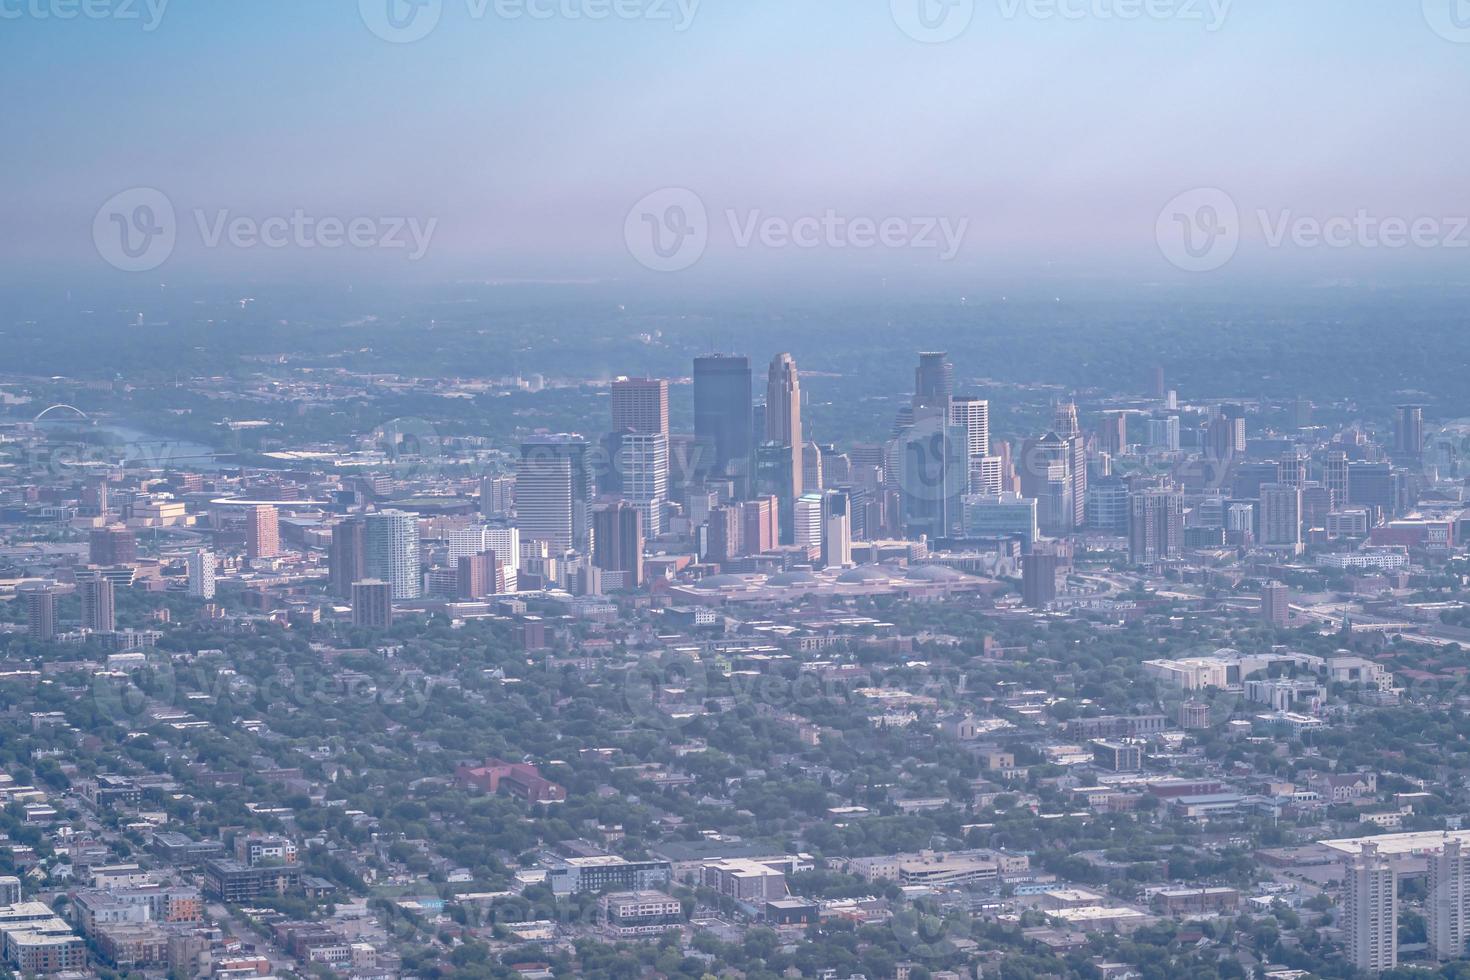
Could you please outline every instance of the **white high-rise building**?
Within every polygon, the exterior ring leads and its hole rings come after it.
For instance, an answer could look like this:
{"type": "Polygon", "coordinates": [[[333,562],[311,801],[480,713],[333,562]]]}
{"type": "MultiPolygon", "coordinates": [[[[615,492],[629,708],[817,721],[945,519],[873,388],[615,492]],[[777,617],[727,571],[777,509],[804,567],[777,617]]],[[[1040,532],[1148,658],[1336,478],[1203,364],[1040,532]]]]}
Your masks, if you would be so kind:
{"type": "Polygon", "coordinates": [[[970,462],[970,493],[992,495],[1004,492],[1004,460],[999,456],[986,455],[977,459],[973,457],[970,462]]]}
{"type": "Polygon", "coordinates": [[[511,476],[485,475],[480,480],[480,512],[482,516],[503,518],[511,516],[514,504],[515,480],[511,476]]]}
{"type": "Polygon", "coordinates": [[[367,515],[365,521],[366,570],[368,577],[391,583],[393,599],[416,599],[422,595],[422,584],[418,519],[416,515],[396,510],[386,510],[367,515]]]}
{"type": "Polygon", "coordinates": [[[1293,553],[1301,552],[1302,545],[1302,487],[1281,483],[1262,484],[1259,491],[1260,511],[1259,515],[1260,529],[1259,543],[1268,548],[1285,549],[1293,553]]]}
{"type": "Polygon", "coordinates": [[[452,530],[448,533],[448,556],[451,567],[457,567],[459,559],[487,552],[493,553],[505,579],[506,590],[512,592],[517,589],[517,572],[520,560],[520,548],[519,531],[513,527],[495,527],[479,524],[452,530]]]}
{"type": "Polygon", "coordinates": [[[845,567],[852,564],[852,549],[850,499],[846,493],[829,491],[824,494],[823,535],[823,562],[826,567],[845,567]]]}
{"type": "Polygon", "coordinates": [[[622,495],[642,511],[645,537],[657,537],[661,532],[662,503],[668,498],[669,468],[668,437],[662,433],[622,433],[620,440],[618,464],[621,471],[622,495]]]}
{"type": "Polygon", "coordinates": [[[187,560],[188,582],[188,594],[193,597],[209,599],[214,598],[216,590],[216,556],[208,550],[200,550],[190,553],[187,560]]]}
{"type": "Polygon", "coordinates": [[[518,526],[523,540],[542,540],[548,542],[554,552],[559,554],[573,548],[575,540],[573,478],[574,472],[573,459],[544,450],[522,451],[526,453],[518,464],[515,489],[515,503],[518,526]]]}
{"type": "Polygon", "coordinates": [[[1358,855],[1345,860],[1341,916],[1348,960],[1359,969],[1369,972],[1379,972],[1395,967],[1397,959],[1397,910],[1396,875],[1388,857],[1378,853],[1376,844],[1364,842],[1358,855]]]}
{"type": "Polygon", "coordinates": [[[968,457],[972,462],[990,455],[990,436],[989,405],[987,400],[964,396],[956,396],[950,403],[950,423],[964,430],[968,457]]]}
{"type": "Polygon", "coordinates": [[[794,544],[800,547],[821,549],[823,542],[823,512],[824,498],[819,492],[801,495],[794,503],[793,512],[794,544]]]}
{"type": "Polygon", "coordinates": [[[1446,839],[1444,847],[1428,857],[1428,894],[1425,904],[1425,916],[1430,954],[1440,961],[1465,957],[1470,939],[1470,850],[1464,850],[1459,839],[1446,839]]]}

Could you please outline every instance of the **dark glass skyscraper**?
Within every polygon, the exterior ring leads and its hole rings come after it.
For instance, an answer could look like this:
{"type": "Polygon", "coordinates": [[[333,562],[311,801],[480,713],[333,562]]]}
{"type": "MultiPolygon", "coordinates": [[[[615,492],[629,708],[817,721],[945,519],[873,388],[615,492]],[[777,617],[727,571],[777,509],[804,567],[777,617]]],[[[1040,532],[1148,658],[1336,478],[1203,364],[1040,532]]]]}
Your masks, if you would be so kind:
{"type": "Polygon", "coordinates": [[[752,467],[753,445],[752,374],[749,359],[744,356],[715,354],[696,358],[694,364],[694,397],[695,433],[703,458],[696,469],[710,479],[733,479],[738,496],[746,496],[752,467]]]}
{"type": "Polygon", "coordinates": [[[920,353],[920,362],[916,372],[914,407],[934,407],[943,409],[947,413],[954,391],[954,369],[946,354],[941,352],[920,353]]]}

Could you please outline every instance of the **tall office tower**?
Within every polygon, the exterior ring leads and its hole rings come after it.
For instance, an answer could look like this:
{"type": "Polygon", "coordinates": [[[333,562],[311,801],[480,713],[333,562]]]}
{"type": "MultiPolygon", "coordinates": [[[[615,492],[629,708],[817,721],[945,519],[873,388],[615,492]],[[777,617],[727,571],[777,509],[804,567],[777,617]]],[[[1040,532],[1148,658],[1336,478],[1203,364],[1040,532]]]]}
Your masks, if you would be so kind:
{"type": "Polygon", "coordinates": [[[827,476],[825,470],[826,462],[829,457],[818,444],[812,441],[808,441],[804,448],[802,456],[802,485],[805,492],[822,491],[828,484],[827,476]]]}
{"type": "Polygon", "coordinates": [[[494,475],[486,475],[481,478],[479,508],[481,515],[488,518],[508,518],[513,513],[515,486],[514,477],[494,475]]]}
{"type": "Polygon", "coordinates": [[[387,582],[392,586],[392,599],[416,599],[422,595],[422,584],[418,517],[413,514],[395,510],[386,510],[369,514],[365,519],[365,561],[367,574],[372,579],[387,582]]]}
{"type": "Polygon", "coordinates": [[[852,461],[847,454],[839,452],[835,445],[809,443],[809,448],[814,446],[820,462],[821,487],[824,489],[848,483],[852,480],[852,461]]]}
{"type": "Polygon", "coordinates": [[[391,582],[379,579],[366,579],[353,583],[351,597],[353,626],[376,629],[385,629],[392,625],[393,613],[393,603],[395,587],[391,582]]]}
{"type": "Polygon", "coordinates": [[[851,552],[852,544],[851,500],[845,492],[830,490],[823,494],[822,564],[829,568],[841,568],[852,564],[851,552]]]}
{"type": "Polygon", "coordinates": [[[77,572],[77,585],[81,600],[81,615],[83,628],[97,632],[113,632],[116,628],[114,593],[113,582],[96,569],[77,572]]]}
{"type": "Polygon", "coordinates": [[[520,533],[516,527],[490,527],[485,534],[486,549],[494,553],[499,567],[497,585],[504,593],[515,593],[519,587],[518,574],[521,559],[520,544],[520,533]]]}
{"type": "Polygon", "coordinates": [[[1060,436],[1065,438],[1080,435],[1079,417],[1075,403],[1067,402],[1058,402],[1054,407],[1053,429],[1060,436]]]}
{"type": "Polygon", "coordinates": [[[990,495],[1005,492],[1006,484],[1003,459],[999,456],[988,456],[970,460],[969,489],[971,493],[985,494],[990,495]]]}
{"type": "Polygon", "coordinates": [[[1306,483],[1307,475],[1307,460],[1300,456],[1283,457],[1278,463],[1276,483],[1292,486],[1301,487],[1306,483]]]}
{"type": "Polygon", "coordinates": [[[987,400],[969,396],[957,396],[950,402],[950,422],[965,431],[968,457],[973,461],[990,455],[990,435],[989,404],[987,400]]]}
{"type": "Polygon", "coordinates": [[[1289,626],[1291,617],[1290,606],[1290,589],[1285,585],[1277,581],[1270,581],[1263,586],[1261,597],[1261,619],[1268,624],[1284,628],[1289,626]]]}
{"type": "MultiPolygon", "coordinates": [[[[1038,516],[1043,534],[1065,536],[1077,528],[1076,483],[1072,470],[1075,460],[1073,440],[1063,438],[1054,432],[1048,432],[1039,439],[1028,440],[1023,448],[1020,484],[1022,494],[1038,500],[1038,516]]],[[[1085,519],[1085,497],[1081,516],[1085,519]]]]}
{"type": "Polygon", "coordinates": [[[1235,454],[1234,447],[1233,422],[1217,414],[1205,422],[1203,434],[1202,447],[1205,459],[1219,463],[1228,463],[1235,454]]]}
{"type": "Polygon", "coordinates": [[[774,496],[762,496],[740,504],[742,549],[745,554],[757,555],[773,550],[780,542],[779,514],[779,503],[774,496]]]}
{"type": "Polygon", "coordinates": [[[780,543],[792,544],[794,503],[796,498],[790,494],[795,482],[791,472],[792,454],[789,447],[773,442],[763,442],[756,449],[753,489],[756,494],[775,498],[777,505],[778,523],[780,530],[780,543]]]}
{"type": "Polygon", "coordinates": [[[1465,957],[1470,939],[1470,854],[1458,839],[1446,837],[1441,849],[1431,853],[1428,859],[1428,894],[1425,904],[1425,915],[1430,956],[1438,960],[1450,960],[1465,957]]]}
{"type": "Polygon", "coordinates": [[[1231,490],[1232,496],[1239,499],[1249,499],[1258,498],[1261,486],[1278,482],[1278,464],[1265,462],[1239,463],[1234,469],[1231,490]]]}
{"type": "Polygon", "coordinates": [[[455,594],[458,599],[470,601],[478,600],[500,592],[499,564],[494,553],[487,551],[472,555],[461,556],[455,562],[455,594]]]}
{"type": "Polygon", "coordinates": [[[732,481],[737,498],[748,495],[754,460],[754,440],[752,394],[752,377],[749,359],[743,356],[715,354],[696,358],[694,362],[694,424],[699,456],[694,469],[709,480],[732,481]]]}
{"type": "Polygon", "coordinates": [[[594,511],[594,521],[592,562],[593,566],[607,573],[617,573],[619,581],[615,588],[636,589],[643,584],[643,561],[644,539],[643,511],[640,507],[624,502],[616,502],[594,511]]]}
{"type": "Polygon", "coordinates": [[[1179,415],[1170,414],[1163,416],[1146,419],[1146,442],[1149,448],[1170,452],[1177,452],[1181,447],[1181,434],[1179,415]]]}
{"type": "Polygon", "coordinates": [[[89,479],[82,492],[80,513],[84,516],[101,516],[107,513],[109,506],[109,483],[105,477],[89,479]]]}
{"type": "Polygon", "coordinates": [[[793,504],[793,539],[791,543],[799,547],[820,552],[823,545],[823,496],[817,492],[801,495],[793,504]]]}
{"type": "Polygon", "coordinates": [[[275,507],[270,505],[255,505],[246,511],[246,554],[249,559],[268,558],[278,556],[280,551],[278,516],[275,507]]]}
{"type": "Polygon", "coordinates": [[[593,475],[588,464],[588,443],[580,436],[563,434],[534,437],[523,442],[517,470],[515,499],[517,520],[523,539],[547,540],[557,552],[573,549],[586,550],[588,543],[588,508],[594,496],[593,475]]]}
{"type": "Polygon", "coordinates": [[[669,385],[666,379],[635,378],[623,378],[614,381],[611,387],[611,406],[612,426],[614,430],[630,430],[638,433],[668,436],[670,431],[669,416],[669,385]]]}
{"type": "Polygon", "coordinates": [[[643,531],[650,537],[656,537],[662,533],[662,508],[669,495],[669,460],[668,437],[661,433],[644,433],[626,432],[622,435],[616,467],[621,475],[621,495],[637,505],[643,515],[643,531]]]}
{"type": "Polygon", "coordinates": [[[1229,424],[1233,442],[1232,449],[1236,455],[1244,454],[1246,450],[1246,414],[1245,407],[1238,403],[1222,403],[1219,408],[1219,413],[1229,424]]]}
{"type": "Polygon", "coordinates": [[[1089,486],[1087,501],[1086,526],[1093,531],[1121,536],[1127,534],[1129,523],[1129,490],[1125,481],[1117,477],[1108,477],[1089,486]]]}
{"type": "Polygon", "coordinates": [[[1183,542],[1183,521],[1184,499],[1182,491],[1172,488],[1150,488],[1133,493],[1130,498],[1129,539],[1131,564],[1139,565],[1176,559],[1180,556],[1183,542]]]}
{"type": "Polygon", "coordinates": [[[790,353],[780,353],[773,358],[768,371],[766,408],[766,441],[787,447],[791,453],[790,472],[791,485],[780,496],[789,496],[793,501],[803,494],[803,459],[805,447],[801,415],[801,390],[796,364],[790,353]]]}
{"type": "Polygon", "coordinates": [[[848,517],[851,540],[856,541],[865,541],[876,535],[870,533],[870,528],[876,533],[881,505],[879,497],[866,486],[849,484],[837,488],[848,498],[848,517]]]}
{"type": "Polygon", "coordinates": [[[1298,486],[1277,483],[1262,485],[1260,489],[1259,542],[1263,547],[1285,549],[1294,554],[1300,552],[1302,544],[1301,520],[1302,516],[1302,489],[1298,486]]]}
{"type": "Polygon", "coordinates": [[[1397,897],[1395,872],[1388,858],[1379,853],[1376,843],[1364,842],[1358,855],[1345,859],[1341,919],[1348,961],[1359,969],[1371,973],[1392,969],[1397,964],[1397,897]]]}
{"type": "Polygon", "coordinates": [[[56,610],[56,592],[49,583],[26,585],[16,590],[24,594],[27,618],[27,633],[30,639],[40,641],[48,641],[54,639],[57,633],[56,610]]]}
{"type": "Polygon", "coordinates": [[[1423,416],[1423,408],[1419,405],[1401,405],[1396,408],[1394,435],[1394,454],[1401,457],[1417,459],[1422,456],[1424,443],[1423,416]]]}
{"type": "Polygon", "coordinates": [[[1011,442],[1002,440],[992,440],[992,453],[1000,462],[1001,492],[1008,492],[1021,493],[1022,485],[1017,470],[1015,455],[1011,442]]]}
{"type": "Polygon", "coordinates": [[[1167,394],[1167,390],[1165,370],[1163,366],[1154,366],[1152,376],[1151,394],[1156,398],[1164,398],[1167,394]]]}
{"type": "Polygon", "coordinates": [[[1085,509],[1088,481],[1086,441],[1081,431],[1076,404],[1068,402],[1057,404],[1054,413],[1054,428],[1057,434],[1066,444],[1066,450],[1070,457],[1069,463],[1071,483],[1072,518],[1071,523],[1072,528],[1079,528],[1085,525],[1085,509]]]}
{"type": "Polygon", "coordinates": [[[1332,497],[1332,507],[1336,510],[1346,506],[1349,499],[1349,487],[1350,473],[1348,457],[1345,451],[1337,450],[1328,453],[1324,463],[1324,482],[1332,497]]]}
{"type": "Polygon", "coordinates": [[[1059,556],[1054,552],[1047,550],[1033,550],[1030,554],[1023,556],[1022,564],[1023,603],[1030,608],[1043,608],[1056,598],[1056,580],[1060,562],[1059,556]]]}
{"type": "Polygon", "coordinates": [[[1301,486],[1302,496],[1302,523],[1304,530],[1326,527],[1328,514],[1332,511],[1332,497],[1330,492],[1323,484],[1313,481],[1308,481],[1301,486]]]}
{"type": "Polygon", "coordinates": [[[1238,547],[1251,546],[1255,537],[1255,506],[1247,502],[1235,502],[1227,505],[1224,518],[1228,544],[1238,547]]]}
{"type": "Polygon", "coordinates": [[[1116,456],[1124,454],[1127,448],[1127,412],[1116,411],[1105,413],[1102,417],[1098,431],[1098,443],[1100,450],[1116,456]]]}
{"type": "Polygon", "coordinates": [[[927,352],[920,354],[920,361],[916,373],[915,392],[913,403],[915,409],[926,407],[942,409],[946,414],[954,392],[954,367],[944,352],[927,352]]]}
{"type": "Polygon", "coordinates": [[[726,563],[743,555],[741,509],[738,505],[716,507],[710,512],[707,524],[706,560],[717,563],[726,563]]]}
{"type": "Polygon", "coordinates": [[[367,578],[365,532],[365,523],[361,517],[350,517],[332,527],[329,555],[329,586],[332,595],[343,598],[351,598],[352,583],[367,578]]]}
{"type": "Polygon", "coordinates": [[[1374,523],[1398,513],[1399,482],[1391,462],[1351,462],[1349,466],[1349,503],[1369,507],[1372,511],[1374,523]]]}
{"type": "Polygon", "coordinates": [[[888,459],[888,445],[873,443],[859,443],[853,445],[848,453],[852,480],[876,487],[882,480],[888,459]]]}
{"type": "Polygon", "coordinates": [[[137,549],[136,538],[133,531],[122,525],[113,525],[106,527],[92,529],[89,534],[89,563],[96,565],[118,565],[129,564],[137,560],[137,549]]]}
{"type": "Polygon", "coordinates": [[[968,437],[966,431],[950,424],[948,408],[922,407],[916,411],[915,423],[892,443],[885,471],[889,484],[900,492],[901,521],[905,532],[911,536],[925,535],[931,539],[942,538],[961,530],[963,519],[963,498],[969,487],[968,437]]]}
{"type": "Polygon", "coordinates": [[[213,552],[202,549],[189,553],[187,561],[188,585],[188,594],[193,597],[208,599],[214,598],[216,590],[216,558],[213,552]]]}

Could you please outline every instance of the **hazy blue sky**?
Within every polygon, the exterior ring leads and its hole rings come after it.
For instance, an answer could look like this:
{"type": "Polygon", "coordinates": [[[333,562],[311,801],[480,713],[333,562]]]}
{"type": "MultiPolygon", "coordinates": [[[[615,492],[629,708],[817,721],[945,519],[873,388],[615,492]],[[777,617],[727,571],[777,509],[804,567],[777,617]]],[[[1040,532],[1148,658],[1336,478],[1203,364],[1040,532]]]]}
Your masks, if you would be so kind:
{"type": "Polygon", "coordinates": [[[1240,209],[1241,243],[1224,272],[1287,268],[1312,277],[1390,274],[1469,278],[1470,247],[1369,248],[1357,232],[1347,248],[1268,243],[1257,211],[1296,216],[1435,219],[1432,239],[1455,239],[1454,217],[1470,214],[1466,123],[1470,14],[1446,0],[1235,0],[1081,0],[977,0],[968,28],[947,43],[921,43],[904,32],[906,0],[703,0],[683,31],[677,0],[619,0],[636,18],[570,18],[613,0],[527,0],[554,14],[544,20],[474,0],[443,0],[436,28],[416,43],[389,43],[368,28],[390,0],[172,0],[156,23],[144,0],[89,0],[98,16],[57,19],[79,0],[0,0],[0,80],[5,90],[0,253],[8,280],[121,276],[100,257],[93,226],[104,201],[133,187],[161,190],[176,211],[177,242],[160,268],[130,275],[161,280],[199,275],[306,279],[337,274],[485,279],[698,277],[849,274],[954,278],[1058,274],[1183,279],[1158,239],[1164,205],[1192,188],[1222,189],[1240,209]],[[257,222],[298,211],[314,218],[370,219],[383,235],[395,217],[434,223],[418,262],[405,249],[208,246],[219,215],[257,222]],[[737,239],[756,217],[788,222],[830,211],[842,218],[899,219],[911,238],[933,217],[965,228],[950,261],[927,247],[801,248],[737,239]],[[659,274],[644,269],[628,246],[629,208],[666,186],[693,190],[708,212],[708,246],[689,270],[659,274]]]}

